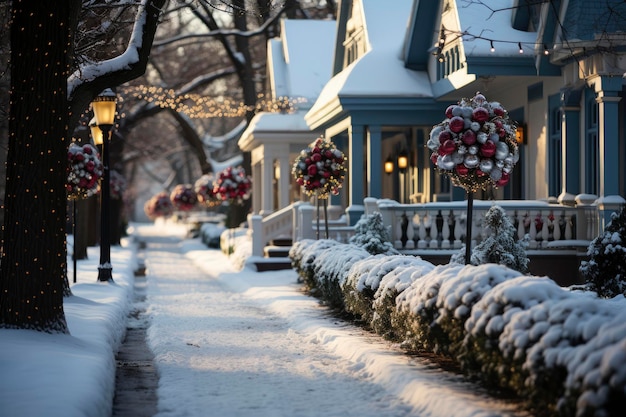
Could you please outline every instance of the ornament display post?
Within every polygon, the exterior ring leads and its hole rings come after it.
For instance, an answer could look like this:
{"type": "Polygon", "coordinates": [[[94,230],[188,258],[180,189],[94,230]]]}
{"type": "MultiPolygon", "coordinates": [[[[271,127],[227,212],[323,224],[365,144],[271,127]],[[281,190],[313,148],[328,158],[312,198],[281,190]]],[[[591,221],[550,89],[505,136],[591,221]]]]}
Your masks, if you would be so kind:
{"type": "Polygon", "coordinates": [[[478,91],[473,98],[461,100],[458,104],[449,106],[445,113],[446,118],[431,130],[427,146],[432,151],[431,160],[440,173],[448,176],[454,185],[465,189],[467,196],[467,207],[465,249],[465,264],[471,264],[472,219],[473,215],[473,193],[480,189],[485,190],[504,186],[508,183],[511,171],[520,158],[516,140],[516,124],[509,119],[507,112],[500,103],[489,101],[478,91]]]}
{"type": "Polygon", "coordinates": [[[79,199],[84,199],[96,194],[98,190],[98,180],[103,176],[103,165],[96,149],[90,144],[81,145],[73,142],[68,149],[68,155],[69,169],[66,187],[69,199],[72,200],[72,231],[74,239],[73,246],[73,282],[77,283],[77,237],[76,228],[78,213],[76,202],[79,199]]]}
{"type": "Polygon", "coordinates": [[[465,264],[470,264],[471,252],[472,229],[473,209],[473,191],[467,191],[467,204],[466,225],[466,229],[465,260],[465,264]]]}
{"type": "Polygon", "coordinates": [[[346,170],[344,164],[346,159],[343,153],[337,149],[334,143],[327,139],[319,137],[305,149],[301,151],[299,155],[296,159],[292,168],[292,172],[297,184],[301,186],[307,195],[315,197],[317,209],[317,232],[316,236],[319,240],[320,230],[320,199],[322,201],[325,225],[325,238],[329,239],[328,214],[328,199],[331,194],[337,195],[344,179],[346,170]]]}
{"type": "Polygon", "coordinates": [[[219,174],[214,185],[213,194],[221,201],[228,204],[228,211],[226,223],[229,230],[228,254],[231,255],[231,243],[234,247],[234,226],[231,224],[235,215],[234,208],[237,204],[242,204],[244,200],[249,199],[252,185],[250,177],[246,173],[244,168],[240,166],[238,167],[228,167],[219,174]]]}

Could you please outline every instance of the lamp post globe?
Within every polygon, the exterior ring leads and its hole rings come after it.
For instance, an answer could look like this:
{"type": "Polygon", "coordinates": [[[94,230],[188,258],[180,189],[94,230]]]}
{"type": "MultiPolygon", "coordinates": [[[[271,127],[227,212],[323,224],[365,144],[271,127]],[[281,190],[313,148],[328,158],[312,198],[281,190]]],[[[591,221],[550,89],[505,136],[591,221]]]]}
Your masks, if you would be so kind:
{"type": "Polygon", "coordinates": [[[106,89],[91,102],[94,117],[90,126],[94,142],[97,146],[100,141],[102,145],[102,150],[103,174],[101,186],[101,213],[100,236],[100,259],[98,269],[98,281],[112,281],[112,268],[110,252],[110,183],[109,150],[110,133],[114,123],[116,107],[116,94],[110,89],[106,89]]]}

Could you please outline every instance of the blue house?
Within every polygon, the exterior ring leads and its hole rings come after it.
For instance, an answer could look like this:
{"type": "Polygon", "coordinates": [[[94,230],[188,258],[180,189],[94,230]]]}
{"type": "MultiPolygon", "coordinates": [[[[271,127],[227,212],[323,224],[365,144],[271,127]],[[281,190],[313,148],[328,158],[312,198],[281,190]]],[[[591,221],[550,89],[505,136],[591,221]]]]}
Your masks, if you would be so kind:
{"type": "MultiPolygon", "coordinates": [[[[328,62],[326,78],[320,87],[320,78],[312,63],[306,66],[317,90],[307,96],[307,104],[291,115],[276,114],[269,128],[258,121],[269,116],[261,114],[243,135],[239,145],[252,153],[256,200],[252,214],[277,214],[270,219],[263,216],[264,230],[256,235],[256,248],[273,234],[285,232],[293,223],[283,219],[284,226],[278,227],[280,210],[285,217],[292,203],[305,199],[284,169],[274,172],[266,164],[282,167],[287,159],[291,165],[299,150],[320,134],[334,142],[347,156],[348,171],[341,193],[331,199],[331,206],[347,214],[348,223],[354,225],[372,200],[414,204],[386,210],[395,245],[403,250],[453,250],[465,239],[458,226],[463,223],[465,192],[435,170],[427,144],[432,127],[444,120],[446,108],[480,92],[490,101],[499,101],[518,126],[517,139],[520,157],[506,186],[474,193],[475,200],[507,200],[507,210],[519,226],[518,236],[530,233],[534,250],[570,249],[569,256],[584,256],[586,245],[604,225],[610,213],[626,202],[626,109],[624,102],[626,63],[626,4],[623,0],[538,2],[529,0],[394,0],[393,5],[377,0],[340,0],[338,13],[329,47],[325,35],[318,40],[328,46],[315,52],[319,62],[328,62]],[[274,150],[267,154],[255,137],[275,143],[274,150]],[[436,229],[430,226],[437,215],[436,229]]],[[[288,30],[281,35],[282,55],[268,55],[273,94],[277,96],[281,85],[296,85],[280,72],[285,68],[298,73],[298,56],[283,48],[303,36],[288,30]]],[[[307,32],[306,45],[318,36],[313,32],[307,32]]],[[[299,57],[310,63],[310,54],[299,57]]],[[[476,213],[471,222],[481,222],[476,213]]]]}
{"type": "Polygon", "coordinates": [[[434,172],[425,144],[432,126],[442,121],[446,107],[480,91],[490,100],[500,102],[519,125],[519,142],[521,157],[508,186],[495,191],[494,197],[502,199],[557,199],[565,204],[574,204],[577,196],[602,200],[625,195],[626,149],[624,142],[626,112],[623,104],[626,36],[625,29],[626,4],[618,0],[596,2],[576,1],[535,2],[520,0],[488,0],[477,2],[462,0],[419,1],[397,0],[392,7],[377,0],[340,1],[331,79],[304,118],[311,129],[321,130],[345,151],[350,165],[345,194],[340,204],[358,211],[364,197],[390,198],[403,202],[432,202],[464,199],[464,191],[450,185],[447,179],[434,172]],[[407,167],[399,169],[397,163],[399,156],[408,157],[407,167]],[[387,175],[384,171],[385,161],[393,163],[395,169],[387,175]]]}

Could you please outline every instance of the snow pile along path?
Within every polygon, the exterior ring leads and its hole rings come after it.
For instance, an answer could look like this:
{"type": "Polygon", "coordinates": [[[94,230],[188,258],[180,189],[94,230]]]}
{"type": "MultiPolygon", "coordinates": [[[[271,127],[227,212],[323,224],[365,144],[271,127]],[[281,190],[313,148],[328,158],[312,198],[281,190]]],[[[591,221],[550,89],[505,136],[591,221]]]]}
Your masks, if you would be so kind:
{"type": "Polygon", "coordinates": [[[144,237],[148,242],[146,253],[148,288],[149,343],[160,375],[158,416],[312,416],[446,416],[514,416],[512,407],[491,399],[457,376],[446,373],[427,361],[411,358],[378,337],[332,317],[316,300],[303,294],[294,271],[254,272],[247,269],[236,271],[226,256],[195,241],[187,241],[183,244],[176,238],[144,237]]]}

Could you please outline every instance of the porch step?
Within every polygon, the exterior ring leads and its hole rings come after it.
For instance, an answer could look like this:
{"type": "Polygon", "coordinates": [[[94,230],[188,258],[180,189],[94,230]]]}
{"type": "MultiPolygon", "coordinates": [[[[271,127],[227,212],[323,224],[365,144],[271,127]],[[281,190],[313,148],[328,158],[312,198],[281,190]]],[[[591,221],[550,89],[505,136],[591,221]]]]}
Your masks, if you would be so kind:
{"type": "Polygon", "coordinates": [[[266,257],[254,261],[257,272],[261,272],[283,270],[292,269],[291,260],[287,257],[274,257],[270,258],[266,257]]]}
{"type": "Polygon", "coordinates": [[[288,258],[289,254],[289,250],[291,249],[291,244],[290,242],[288,246],[271,245],[267,245],[264,249],[264,256],[267,258],[288,258]]]}

